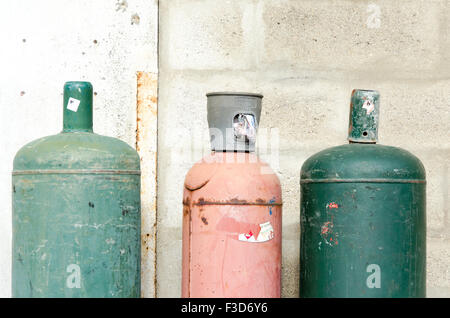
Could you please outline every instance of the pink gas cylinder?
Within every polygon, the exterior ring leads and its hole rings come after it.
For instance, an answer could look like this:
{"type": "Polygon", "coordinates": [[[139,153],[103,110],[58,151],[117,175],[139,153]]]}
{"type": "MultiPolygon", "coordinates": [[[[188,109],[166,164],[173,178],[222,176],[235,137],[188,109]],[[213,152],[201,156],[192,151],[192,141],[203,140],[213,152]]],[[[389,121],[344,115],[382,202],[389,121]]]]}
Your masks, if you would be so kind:
{"type": "Polygon", "coordinates": [[[262,162],[254,153],[257,128],[260,116],[262,95],[247,93],[225,93],[207,93],[208,122],[210,129],[212,152],[191,168],[185,179],[183,201],[182,286],[182,297],[202,298],[207,297],[230,298],[281,297],[281,289],[282,198],[279,179],[266,163],[262,162]]]}

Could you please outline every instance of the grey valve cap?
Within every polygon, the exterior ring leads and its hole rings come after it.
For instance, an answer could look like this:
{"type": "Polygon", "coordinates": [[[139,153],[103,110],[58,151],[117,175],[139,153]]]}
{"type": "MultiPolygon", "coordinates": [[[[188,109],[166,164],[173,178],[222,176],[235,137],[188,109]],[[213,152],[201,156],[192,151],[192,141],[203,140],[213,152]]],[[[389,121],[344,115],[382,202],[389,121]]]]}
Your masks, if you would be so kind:
{"type": "Polygon", "coordinates": [[[213,151],[222,151],[255,152],[256,135],[261,113],[261,104],[263,96],[259,94],[234,92],[214,92],[206,94],[207,98],[207,117],[209,126],[211,145],[213,151]]]}

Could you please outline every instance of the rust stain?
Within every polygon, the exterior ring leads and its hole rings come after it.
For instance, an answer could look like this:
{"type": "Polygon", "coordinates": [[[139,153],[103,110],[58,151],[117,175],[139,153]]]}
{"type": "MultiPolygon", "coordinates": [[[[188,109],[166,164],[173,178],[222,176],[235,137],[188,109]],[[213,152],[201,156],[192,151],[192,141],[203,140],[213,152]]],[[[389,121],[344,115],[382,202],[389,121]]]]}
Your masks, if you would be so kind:
{"type": "Polygon", "coordinates": [[[247,201],[243,199],[241,200],[240,200],[236,197],[237,198],[233,198],[229,200],[230,203],[239,204],[246,204],[247,202],[247,201]]]}
{"type": "Polygon", "coordinates": [[[234,205],[255,206],[282,206],[282,203],[278,203],[273,201],[274,200],[267,201],[260,199],[255,200],[255,202],[249,202],[246,200],[241,200],[237,198],[234,198],[227,200],[220,201],[216,200],[206,200],[203,198],[199,198],[197,202],[194,201],[192,204],[195,206],[214,205],[234,205]]]}
{"type": "Polygon", "coordinates": [[[137,72],[137,119],[136,142],[136,148],[138,152],[140,149],[140,141],[146,138],[141,135],[146,135],[149,128],[149,121],[156,121],[157,115],[157,104],[158,100],[157,95],[157,91],[158,83],[157,74],[146,72],[137,72]]]}
{"type": "Polygon", "coordinates": [[[142,255],[141,262],[142,274],[141,281],[143,285],[153,285],[151,289],[145,294],[141,294],[142,297],[156,297],[156,264],[157,260],[156,245],[157,233],[156,229],[157,217],[157,207],[156,203],[157,185],[157,104],[158,74],[149,72],[137,72],[137,93],[136,97],[137,101],[136,110],[137,114],[136,121],[136,149],[139,153],[141,164],[141,204],[142,226],[143,237],[142,238],[142,255]]]}
{"type": "Polygon", "coordinates": [[[190,214],[190,208],[187,206],[183,206],[183,215],[186,216],[190,214]]]}
{"type": "Polygon", "coordinates": [[[182,204],[186,206],[190,206],[190,197],[188,197],[182,201],[182,204]]]}

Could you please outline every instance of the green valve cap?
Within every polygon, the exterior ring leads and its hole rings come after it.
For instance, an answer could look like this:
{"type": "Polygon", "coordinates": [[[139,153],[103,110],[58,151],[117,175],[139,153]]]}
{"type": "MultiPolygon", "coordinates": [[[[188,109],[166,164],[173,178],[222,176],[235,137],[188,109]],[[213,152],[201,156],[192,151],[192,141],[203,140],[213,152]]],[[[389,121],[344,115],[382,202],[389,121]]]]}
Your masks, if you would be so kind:
{"type": "Polygon", "coordinates": [[[376,143],[378,140],[379,104],[379,100],[380,96],[378,91],[372,90],[362,90],[356,89],[352,92],[350,109],[349,130],[348,140],[352,143],[376,143]]]}

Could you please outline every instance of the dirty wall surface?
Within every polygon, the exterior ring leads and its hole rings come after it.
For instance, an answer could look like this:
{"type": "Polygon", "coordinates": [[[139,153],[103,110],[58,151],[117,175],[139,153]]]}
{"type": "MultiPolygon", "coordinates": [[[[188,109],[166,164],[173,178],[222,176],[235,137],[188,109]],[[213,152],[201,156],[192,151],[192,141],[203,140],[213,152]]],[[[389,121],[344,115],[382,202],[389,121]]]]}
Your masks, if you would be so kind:
{"type": "Polygon", "coordinates": [[[346,142],[351,91],[355,88],[379,90],[381,97],[379,139],[381,144],[399,146],[417,155],[425,164],[428,179],[427,278],[428,296],[450,296],[450,237],[448,213],[450,148],[450,88],[449,21],[450,5],[448,1],[337,1],[251,0],[231,1],[195,0],[160,0],[160,58],[158,186],[157,294],[161,297],[180,297],[181,259],[181,225],[183,180],[190,166],[208,152],[209,144],[207,133],[206,104],[205,93],[212,91],[246,91],[264,94],[259,133],[269,136],[258,142],[260,154],[276,171],[281,181],[283,194],[283,250],[282,293],[283,297],[297,297],[299,293],[299,173],[304,160],[319,150],[346,142]]]}
{"type": "MultiPolygon", "coordinates": [[[[157,72],[157,1],[142,0],[124,1],[108,0],[92,1],[46,0],[38,1],[17,0],[2,2],[0,12],[0,71],[0,124],[1,128],[0,145],[2,152],[0,159],[0,200],[2,208],[0,215],[0,297],[9,297],[11,292],[11,177],[12,163],[15,153],[25,144],[40,137],[58,133],[62,130],[62,118],[63,86],[66,81],[86,80],[92,82],[94,89],[94,132],[105,135],[119,138],[135,148],[136,141],[136,107],[137,71],[157,72]]],[[[153,296],[153,266],[143,269],[143,279],[147,281],[144,295],[153,296]]]]}

